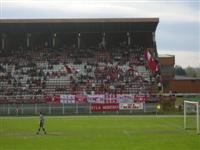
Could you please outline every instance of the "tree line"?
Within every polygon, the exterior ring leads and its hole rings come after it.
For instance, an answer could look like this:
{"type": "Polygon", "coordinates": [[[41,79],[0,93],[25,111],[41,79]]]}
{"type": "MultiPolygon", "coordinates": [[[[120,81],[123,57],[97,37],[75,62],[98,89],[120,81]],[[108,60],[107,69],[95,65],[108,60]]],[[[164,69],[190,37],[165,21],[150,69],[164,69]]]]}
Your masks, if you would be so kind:
{"type": "Polygon", "coordinates": [[[190,66],[189,66],[185,68],[180,67],[182,66],[176,65],[175,68],[175,74],[177,75],[181,75],[191,77],[196,77],[200,78],[200,68],[194,68],[190,66]]]}

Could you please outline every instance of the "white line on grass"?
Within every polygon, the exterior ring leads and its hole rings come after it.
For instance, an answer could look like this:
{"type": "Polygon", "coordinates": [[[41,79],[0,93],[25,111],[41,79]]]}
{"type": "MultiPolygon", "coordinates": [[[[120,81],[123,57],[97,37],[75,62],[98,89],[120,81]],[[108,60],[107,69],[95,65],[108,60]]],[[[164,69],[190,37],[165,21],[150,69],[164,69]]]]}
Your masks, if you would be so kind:
{"type": "Polygon", "coordinates": [[[164,126],[168,127],[169,126],[173,127],[180,131],[187,132],[189,134],[194,134],[192,133],[188,130],[184,130],[183,124],[182,126],[180,125],[178,125],[175,123],[163,120],[164,121],[162,121],[164,126]]]}
{"type": "MultiPolygon", "coordinates": [[[[158,116],[154,115],[104,115],[100,116],[45,116],[45,118],[64,118],[69,119],[74,118],[72,119],[79,118],[183,118],[183,116],[181,115],[156,115],[158,116]]],[[[1,116],[0,119],[25,119],[34,118],[38,118],[38,116],[1,116]]]]}
{"type": "Polygon", "coordinates": [[[129,137],[131,136],[127,130],[123,130],[123,133],[129,137]]]}
{"type": "MultiPolygon", "coordinates": [[[[147,118],[181,118],[184,116],[180,115],[156,115],[158,116],[154,115],[131,115],[133,116],[129,115],[104,115],[100,116],[44,116],[47,118],[110,118],[108,117],[115,118],[138,118],[142,117],[147,118]]],[[[7,118],[13,119],[20,118],[18,119],[34,118],[38,118],[38,116],[1,116],[0,119],[3,118],[9,119],[7,118]]]]}

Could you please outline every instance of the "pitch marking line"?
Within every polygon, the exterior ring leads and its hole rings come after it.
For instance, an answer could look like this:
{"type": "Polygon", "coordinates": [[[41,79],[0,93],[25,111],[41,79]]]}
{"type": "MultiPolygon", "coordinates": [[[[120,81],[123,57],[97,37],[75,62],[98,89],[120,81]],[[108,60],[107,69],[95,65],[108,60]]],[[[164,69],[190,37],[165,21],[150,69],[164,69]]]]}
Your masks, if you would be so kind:
{"type": "MultiPolygon", "coordinates": [[[[183,115],[162,115],[158,116],[157,114],[157,116],[153,115],[135,115],[131,116],[119,115],[113,116],[115,115],[111,115],[107,116],[45,116],[45,118],[60,118],[73,119],[88,118],[183,118],[183,115]]],[[[38,116],[1,116],[0,119],[23,119],[38,118],[38,116]]]]}

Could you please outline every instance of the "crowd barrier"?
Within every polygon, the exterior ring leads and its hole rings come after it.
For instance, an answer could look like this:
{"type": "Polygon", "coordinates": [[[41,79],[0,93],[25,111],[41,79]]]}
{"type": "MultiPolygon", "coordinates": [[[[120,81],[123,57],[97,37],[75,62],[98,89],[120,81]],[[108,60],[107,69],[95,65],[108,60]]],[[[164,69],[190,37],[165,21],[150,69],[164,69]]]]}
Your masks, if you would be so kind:
{"type": "Polygon", "coordinates": [[[93,114],[97,113],[101,114],[109,113],[120,114],[118,113],[124,114],[122,113],[128,114],[138,112],[142,113],[151,112],[156,112],[156,104],[152,103],[145,103],[149,101],[149,97],[145,95],[118,94],[114,95],[113,94],[105,95],[107,94],[87,95],[88,96],[80,95],[69,95],[63,94],[65,95],[49,96],[45,97],[44,103],[31,103],[33,104],[25,103],[9,103],[1,104],[0,107],[0,115],[36,115],[40,112],[43,112],[44,114],[51,115],[60,115],[87,114],[93,114]]]}
{"type": "Polygon", "coordinates": [[[156,111],[156,103],[150,103],[120,104],[94,104],[96,103],[88,104],[90,103],[84,104],[50,104],[45,103],[41,104],[4,104],[0,105],[0,114],[1,116],[6,115],[14,116],[14,115],[18,116],[33,115],[38,115],[40,111],[46,115],[82,115],[87,114],[85,115],[100,114],[134,114],[141,113],[139,114],[151,113],[155,113],[156,111]]]}

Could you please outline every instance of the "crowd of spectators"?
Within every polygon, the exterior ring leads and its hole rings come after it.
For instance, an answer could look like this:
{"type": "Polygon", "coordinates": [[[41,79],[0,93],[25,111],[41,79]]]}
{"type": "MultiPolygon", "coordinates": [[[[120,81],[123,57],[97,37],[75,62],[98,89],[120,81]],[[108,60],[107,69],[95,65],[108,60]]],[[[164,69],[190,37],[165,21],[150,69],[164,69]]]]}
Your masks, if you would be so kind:
{"type": "Polygon", "coordinates": [[[127,94],[134,92],[136,93],[149,94],[150,90],[149,85],[161,83],[159,74],[152,74],[146,65],[146,60],[144,59],[143,48],[135,46],[131,48],[124,47],[120,48],[100,49],[96,48],[80,49],[74,48],[54,50],[55,49],[32,50],[22,49],[16,50],[0,50],[0,99],[18,95],[19,96],[30,95],[31,98],[35,99],[38,95],[43,96],[50,94],[54,95],[58,92],[74,94],[101,94],[105,93],[120,94],[124,93],[127,94]],[[48,83],[52,79],[58,81],[64,77],[69,77],[69,84],[62,87],[56,84],[50,87],[48,83]],[[68,72],[70,71],[65,68],[74,65],[84,66],[84,69],[80,71],[75,67],[75,71],[68,72]],[[142,73],[137,68],[140,66],[144,67],[146,71],[142,73]],[[62,66],[58,69],[55,69],[55,65],[62,66]],[[50,93],[48,93],[48,89],[52,89],[50,93]],[[132,91],[127,90],[132,88],[132,91]]]}

